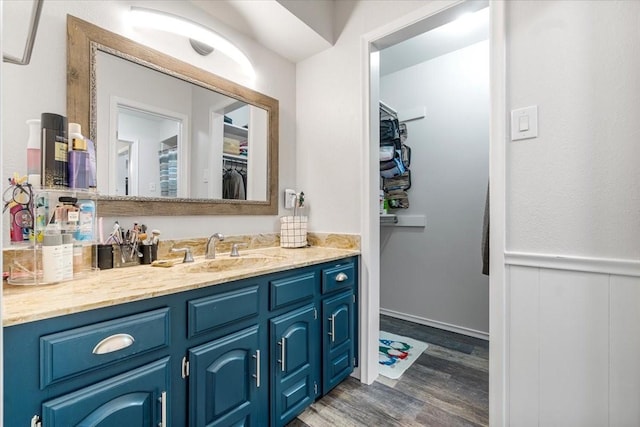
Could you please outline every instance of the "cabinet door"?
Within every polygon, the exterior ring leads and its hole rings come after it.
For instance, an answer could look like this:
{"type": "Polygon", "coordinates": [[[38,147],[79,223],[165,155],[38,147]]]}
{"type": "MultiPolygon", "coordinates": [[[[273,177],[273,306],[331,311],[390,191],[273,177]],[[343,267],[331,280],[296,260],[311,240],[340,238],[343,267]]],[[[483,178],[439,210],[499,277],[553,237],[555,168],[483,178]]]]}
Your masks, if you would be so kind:
{"type": "Polygon", "coordinates": [[[137,427],[156,427],[160,425],[166,426],[165,420],[169,418],[165,409],[169,380],[169,357],[129,372],[44,403],[43,408],[43,425],[50,427],[120,427],[124,426],[137,427]]]}
{"type": "Polygon", "coordinates": [[[323,302],[323,394],[327,393],[353,371],[354,365],[354,316],[353,289],[334,296],[326,298],[323,302]]]}
{"type": "Polygon", "coordinates": [[[259,426],[259,388],[265,379],[260,377],[259,327],[256,325],[189,350],[189,418],[191,427],[236,426],[259,426]]]}
{"type": "Polygon", "coordinates": [[[315,400],[319,365],[317,360],[319,336],[316,305],[308,305],[280,316],[270,321],[271,368],[272,390],[271,398],[272,426],[282,426],[299,414],[303,409],[315,400]]]}

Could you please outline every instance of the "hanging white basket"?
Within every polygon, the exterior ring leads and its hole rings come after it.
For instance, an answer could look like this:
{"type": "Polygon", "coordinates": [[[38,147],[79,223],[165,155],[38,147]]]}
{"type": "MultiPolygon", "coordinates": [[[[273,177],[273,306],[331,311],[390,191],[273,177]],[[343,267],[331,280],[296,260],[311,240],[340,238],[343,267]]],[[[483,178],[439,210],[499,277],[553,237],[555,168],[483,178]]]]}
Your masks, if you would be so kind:
{"type": "Polygon", "coordinates": [[[307,216],[285,216],[280,218],[281,227],[280,240],[280,246],[284,248],[292,248],[307,247],[307,226],[308,220],[307,216]]]}

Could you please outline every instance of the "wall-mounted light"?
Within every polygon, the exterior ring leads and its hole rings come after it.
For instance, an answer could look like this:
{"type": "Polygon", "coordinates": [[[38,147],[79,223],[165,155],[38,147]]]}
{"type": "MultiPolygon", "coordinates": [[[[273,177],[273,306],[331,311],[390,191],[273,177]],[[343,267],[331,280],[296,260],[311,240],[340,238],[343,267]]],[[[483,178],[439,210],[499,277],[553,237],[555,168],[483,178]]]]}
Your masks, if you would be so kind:
{"type": "Polygon", "coordinates": [[[256,76],[251,63],[245,54],[232,43],[212,30],[201,25],[195,22],[179,16],[168,13],[146,8],[132,6],[130,11],[132,24],[135,26],[149,28],[172,33],[189,38],[195,51],[202,55],[206,55],[215,49],[224,54],[240,65],[245,72],[251,77],[256,76]]]}

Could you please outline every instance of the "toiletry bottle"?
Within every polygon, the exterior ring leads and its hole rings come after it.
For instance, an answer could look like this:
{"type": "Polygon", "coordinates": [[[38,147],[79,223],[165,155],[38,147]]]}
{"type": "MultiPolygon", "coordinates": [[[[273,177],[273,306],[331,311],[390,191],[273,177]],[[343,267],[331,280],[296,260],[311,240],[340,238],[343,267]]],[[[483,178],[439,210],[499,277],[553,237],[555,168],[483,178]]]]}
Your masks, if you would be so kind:
{"type": "Polygon", "coordinates": [[[40,119],[32,119],[25,121],[29,128],[29,135],[27,143],[27,170],[28,182],[34,187],[39,187],[41,182],[41,167],[42,163],[41,150],[41,142],[40,138],[41,130],[41,123],[40,119]]]}
{"type": "Polygon", "coordinates": [[[10,208],[10,240],[15,243],[29,241],[30,230],[32,226],[32,215],[26,206],[21,204],[16,204],[10,208]]]}
{"type": "Polygon", "coordinates": [[[85,137],[86,148],[88,155],[88,159],[86,167],[87,172],[86,176],[87,182],[88,187],[92,189],[97,189],[97,175],[96,152],[95,143],[91,140],[85,137]]]}
{"type": "Polygon", "coordinates": [[[68,187],[67,163],[68,153],[67,128],[67,121],[66,117],[56,114],[50,113],[43,113],[41,117],[42,137],[41,141],[42,171],[41,182],[43,187],[68,187]]]}
{"type": "Polygon", "coordinates": [[[95,217],[95,202],[92,200],[82,200],[78,202],[79,214],[78,230],[75,235],[76,240],[81,241],[91,241],[94,239],[95,217]]]}
{"type": "Polygon", "coordinates": [[[69,123],[69,140],[68,167],[69,187],[80,189],[88,188],[87,177],[87,165],[89,154],[86,150],[86,143],[84,138],[81,133],[81,126],[76,123],[69,123]]]}
{"type": "Polygon", "coordinates": [[[55,215],[55,222],[59,224],[62,231],[69,233],[77,232],[79,220],[79,208],[76,206],[77,198],[68,196],[62,196],[58,199],[60,203],[56,206],[55,215]]]}
{"type": "Polygon", "coordinates": [[[36,196],[35,203],[35,217],[34,226],[31,231],[30,237],[30,241],[37,243],[42,243],[44,232],[47,226],[48,214],[48,199],[44,194],[40,194],[36,196]]]}
{"type": "Polygon", "coordinates": [[[62,280],[68,280],[73,278],[74,269],[73,268],[74,259],[73,250],[73,235],[66,233],[61,235],[62,237],[62,247],[61,251],[62,255],[62,280]]]}
{"type": "Polygon", "coordinates": [[[43,239],[42,252],[43,281],[46,283],[53,283],[61,281],[63,277],[63,267],[62,244],[62,234],[45,234],[43,239]]]}
{"type": "Polygon", "coordinates": [[[78,242],[73,243],[73,273],[74,277],[80,275],[86,271],[85,267],[84,258],[84,246],[78,242]]]}

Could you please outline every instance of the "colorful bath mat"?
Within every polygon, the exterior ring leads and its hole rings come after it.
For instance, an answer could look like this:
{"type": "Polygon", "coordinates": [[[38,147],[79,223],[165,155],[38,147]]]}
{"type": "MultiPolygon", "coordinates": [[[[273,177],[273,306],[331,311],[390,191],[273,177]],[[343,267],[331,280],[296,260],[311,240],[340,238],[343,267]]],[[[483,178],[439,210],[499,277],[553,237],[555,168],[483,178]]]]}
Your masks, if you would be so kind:
{"type": "Polygon", "coordinates": [[[398,379],[406,370],[428,347],[426,343],[406,337],[393,334],[384,331],[380,331],[379,340],[379,374],[392,379],[398,379]]]}

